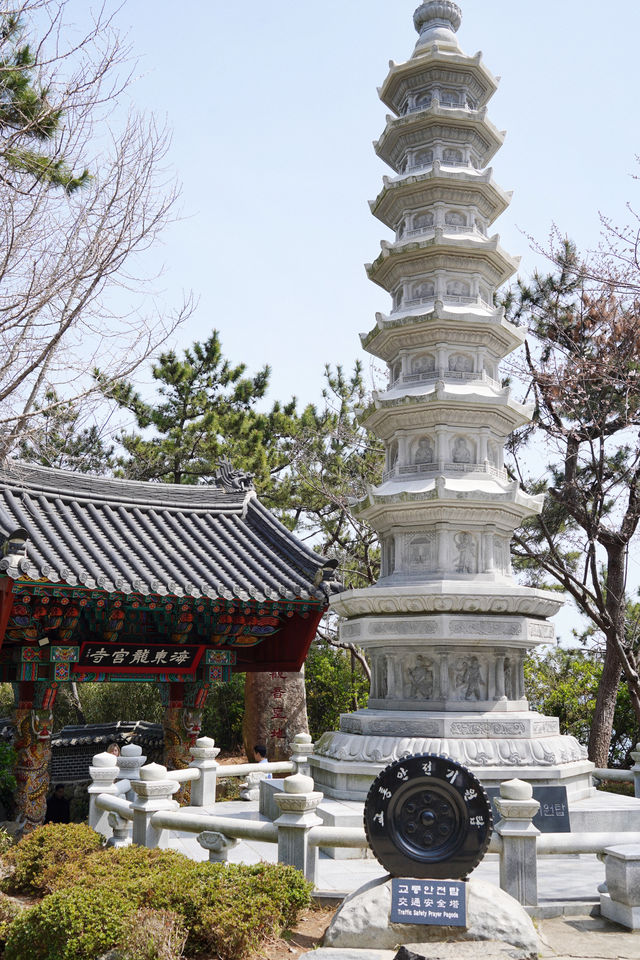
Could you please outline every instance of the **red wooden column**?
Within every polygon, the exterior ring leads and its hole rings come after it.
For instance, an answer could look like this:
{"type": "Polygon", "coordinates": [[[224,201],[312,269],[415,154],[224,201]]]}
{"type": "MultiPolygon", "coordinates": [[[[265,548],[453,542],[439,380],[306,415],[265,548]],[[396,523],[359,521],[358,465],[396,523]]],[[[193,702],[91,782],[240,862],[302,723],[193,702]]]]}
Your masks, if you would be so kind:
{"type": "Polygon", "coordinates": [[[16,818],[24,821],[24,834],[28,834],[44,822],[47,796],[50,780],[52,716],[53,706],[57,692],[57,683],[41,683],[30,680],[21,680],[14,685],[17,702],[14,717],[17,734],[15,743],[16,755],[16,818]]]}
{"type": "MultiPolygon", "coordinates": [[[[161,685],[164,709],[163,725],[164,733],[164,761],[167,769],[183,769],[188,766],[192,758],[189,751],[201,734],[203,711],[210,685],[202,682],[172,682],[161,685]]],[[[183,788],[175,797],[182,803],[188,803],[190,790],[183,788]]]]}

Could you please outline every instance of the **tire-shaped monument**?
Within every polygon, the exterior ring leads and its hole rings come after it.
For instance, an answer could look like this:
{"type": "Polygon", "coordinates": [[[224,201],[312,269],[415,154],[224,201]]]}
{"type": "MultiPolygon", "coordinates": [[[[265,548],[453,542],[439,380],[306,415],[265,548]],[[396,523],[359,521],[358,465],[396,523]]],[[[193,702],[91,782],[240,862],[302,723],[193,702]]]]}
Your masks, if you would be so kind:
{"type": "Polygon", "coordinates": [[[364,809],[364,827],[371,849],[380,863],[392,876],[422,879],[465,879],[484,857],[489,844],[493,824],[490,801],[479,780],[463,765],[444,756],[425,754],[411,756],[391,763],[375,779],[368,793],[364,809]]]}

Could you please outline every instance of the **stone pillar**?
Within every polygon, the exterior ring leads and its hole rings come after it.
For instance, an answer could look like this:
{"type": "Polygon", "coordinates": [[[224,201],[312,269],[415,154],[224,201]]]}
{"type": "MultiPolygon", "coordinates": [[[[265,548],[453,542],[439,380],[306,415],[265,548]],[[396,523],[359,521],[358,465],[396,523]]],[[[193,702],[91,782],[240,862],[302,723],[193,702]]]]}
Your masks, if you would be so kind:
{"type": "Polygon", "coordinates": [[[153,763],[140,769],[140,779],[132,784],[136,797],[132,805],[133,815],[133,843],[151,848],[167,848],[169,830],[152,827],[150,822],[152,814],[158,811],[174,811],[179,809],[179,803],[171,798],[179,789],[179,783],[171,779],[166,767],[153,763]]]}
{"type": "Polygon", "coordinates": [[[503,846],[500,862],[500,887],[525,906],[537,906],[537,838],[540,832],[531,821],[540,808],[539,802],[533,799],[533,787],[528,783],[517,779],[502,783],[500,787],[501,796],[495,800],[495,806],[502,819],[498,823],[495,829],[502,840],[503,846]]]}
{"type": "Polygon", "coordinates": [[[308,832],[315,826],[319,825],[323,822],[314,812],[324,797],[322,793],[313,791],[314,783],[312,778],[297,774],[284,779],[284,793],[274,794],[274,799],[281,813],[275,823],[278,829],[278,862],[293,866],[302,871],[307,880],[315,883],[318,851],[318,847],[308,845],[308,832]]]}
{"type": "Polygon", "coordinates": [[[218,765],[216,758],[221,749],[215,747],[215,741],[207,737],[200,737],[194,746],[189,749],[192,759],[189,766],[200,770],[200,779],[191,783],[191,805],[201,807],[214,805],[216,801],[216,781],[218,765]]]}
{"type": "Polygon", "coordinates": [[[449,674],[449,658],[448,653],[444,651],[440,651],[439,654],[440,659],[439,682],[439,695],[441,699],[445,700],[449,698],[450,691],[449,674]]]}
{"type": "MultiPolygon", "coordinates": [[[[131,781],[139,779],[139,774],[140,768],[146,763],[147,757],[142,755],[142,748],[136,744],[129,744],[122,747],[118,761],[119,773],[117,780],[127,779],[131,781]]],[[[133,801],[135,795],[132,788],[125,795],[127,800],[133,801]]]]}
{"type": "Polygon", "coordinates": [[[506,699],[505,686],[505,666],[506,654],[504,650],[498,650],[496,653],[494,668],[495,676],[495,698],[498,700],[502,700],[506,699]]]}
{"type": "Polygon", "coordinates": [[[637,743],[635,751],[631,753],[631,756],[634,761],[634,767],[631,769],[634,776],[634,794],[636,798],[640,798],[640,743],[637,743]]]}
{"type": "Polygon", "coordinates": [[[308,758],[313,753],[314,745],[309,734],[302,733],[295,736],[291,750],[292,754],[291,758],[295,766],[295,773],[308,777],[312,776],[308,758]]]}
{"type": "Polygon", "coordinates": [[[205,849],[209,851],[209,862],[222,863],[227,863],[230,851],[240,842],[237,839],[228,837],[221,833],[214,831],[206,831],[199,834],[197,838],[199,844],[205,849]]]}
{"type": "Polygon", "coordinates": [[[14,746],[16,753],[15,775],[16,779],[16,819],[24,822],[23,835],[28,834],[43,823],[45,818],[47,794],[50,780],[52,712],[58,684],[40,684],[30,681],[22,681],[14,686],[17,704],[14,716],[16,735],[14,746]]]}
{"type": "Polygon", "coordinates": [[[245,684],[245,710],[243,724],[243,738],[246,755],[252,762],[254,745],[261,742],[266,746],[268,758],[272,762],[290,759],[291,747],[296,735],[302,733],[308,734],[304,672],[297,673],[273,671],[257,673],[247,673],[245,684]]]}
{"type": "Polygon", "coordinates": [[[109,812],[96,807],[96,799],[101,794],[108,794],[117,797],[120,793],[116,780],[119,775],[118,758],[113,754],[105,752],[94,755],[89,771],[92,781],[88,789],[89,799],[89,813],[88,822],[90,827],[107,838],[112,836],[112,828],[108,820],[109,812]]]}
{"type": "Polygon", "coordinates": [[[600,910],[603,917],[633,930],[640,930],[640,844],[631,844],[611,846],[605,849],[606,891],[600,893],[600,910]]]}
{"type": "Polygon", "coordinates": [[[119,848],[128,846],[132,844],[131,833],[131,822],[125,819],[115,812],[109,812],[107,820],[109,827],[112,831],[112,835],[107,843],[107,847],[119,848]]]}

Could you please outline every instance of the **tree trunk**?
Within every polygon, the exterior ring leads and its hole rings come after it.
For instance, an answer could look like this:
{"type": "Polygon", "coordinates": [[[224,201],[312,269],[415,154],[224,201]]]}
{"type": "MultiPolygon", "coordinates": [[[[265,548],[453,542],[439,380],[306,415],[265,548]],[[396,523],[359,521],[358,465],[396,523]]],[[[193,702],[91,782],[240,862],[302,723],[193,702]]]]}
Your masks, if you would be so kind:
{"type": "Polygon", "coordinates": [[[79,725],[86,725],[87,723],[86,717],[84,712],[79,694],[77,682],[70,682],[70,698],[76,713],[77,721],[79,725]]]}
{"type": "Polygon", "coordinates": [[[603,668],[594,715],[589,734],[588,755],[590,760],[599,768],[606,768],[608,764],[609,747],[612,734],[614,715],[618,690],[622,674],[620,661],[616,651],[610,644],[606,645],[603,668]]]}
{"type": "Polygon", "coordinates": [[[266,746],[268,761],[277,761],[289,759],[291,755],[291,742],[298,733],[309,733],[306,709],[304,670],[298,673],[273,672],[259,673],[247,673],[245,683],[245,711],[243,723],[243,737],[245,751],[250,762],[254,760],[253,747],[260,742],[266,746]]]}

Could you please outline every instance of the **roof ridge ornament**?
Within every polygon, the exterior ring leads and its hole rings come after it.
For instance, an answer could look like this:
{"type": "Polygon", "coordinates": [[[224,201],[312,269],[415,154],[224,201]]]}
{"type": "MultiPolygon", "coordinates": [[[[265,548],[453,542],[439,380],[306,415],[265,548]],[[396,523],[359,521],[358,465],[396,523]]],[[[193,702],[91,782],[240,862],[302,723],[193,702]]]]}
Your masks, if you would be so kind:
{"type": "Polygon", "coordinates": [[[437,41],[452,42],[457,45],[457,41],[454,35],[459,28],[462,20],[462,12],[459,6],[452,0],[428,0],[418,7],[414,14],[414,24],[417,31],[420,35],[418,45],[437,41]]]}
{"type": "Polygon", "coordinates": [[[236,469],[228,458],[224,458],[219,461],[218,468],[214,476],[217,485],[222,486],[229,492],[245,492],[254,489],[253,480],[255,475],[249,472],[236,469]]]}

